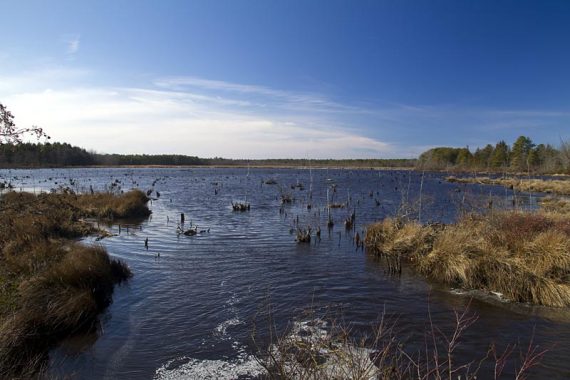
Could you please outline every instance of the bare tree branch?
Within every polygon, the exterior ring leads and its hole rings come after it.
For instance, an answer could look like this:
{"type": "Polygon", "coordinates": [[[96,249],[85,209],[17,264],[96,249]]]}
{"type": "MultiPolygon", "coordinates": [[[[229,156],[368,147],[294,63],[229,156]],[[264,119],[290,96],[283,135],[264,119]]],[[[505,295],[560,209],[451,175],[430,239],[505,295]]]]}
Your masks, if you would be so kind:
{"type": "Polygon", "coordinates": [[[44,138],[49,139],[50,137],[44,132],[42,128],[35,126],[28,128],[18,128],[15,123],[13,114],[7,109],[7,107],[0,103],[0,144],[17,144],[21,143],[24,136],[29,135],[35,136],[38,139],[44,138]]]}

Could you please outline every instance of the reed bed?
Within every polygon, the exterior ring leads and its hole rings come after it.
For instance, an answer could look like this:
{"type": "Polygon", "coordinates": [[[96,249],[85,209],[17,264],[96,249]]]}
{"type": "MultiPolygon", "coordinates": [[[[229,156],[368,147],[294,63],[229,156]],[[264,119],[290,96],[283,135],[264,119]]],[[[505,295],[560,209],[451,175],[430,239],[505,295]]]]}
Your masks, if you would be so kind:
{"type": "Polygon", "coordinates": [[[539,212],[535,213],[514,211],[480,215],[470,214],[451,225],[428,224],[421,225],[413,221],[404,221],[390,218],[370,226],[365,237],[365,243],[370,252],[410,264],[421,274],[434,281],[458,288],[493,292],[510,301],[557,307],[570,307],[570,218],[562,214],[539,212]]]}
{"type": "Polygon", "coordinates": [[[561,214],[570,215],[570,198],[555,197],[550,196],[539,199],[539,204],[542,209],[548,212],[561,214]]]}
{"type": "Polygon", "coordinates": [[[519,191],[536,192],[550,193],[562,195],[570,195],[570,180],[566,179],[547,179],[535,179],[513,178],[501,178],[479,177],[457,177],[451,176],[446,178],[447,181],[457,183],[470,183],[479,184],[498,185],[508,187],[519,191]]]}
{"type": "Polygon", "coordinates": [[[66,193],[52,194],[7,193],[0,198],[0,216],[4,221],[0,226],[0,378],[6,378],[35,376],[45,361],[48,350],[61,339],[77,332],[96,328],[99,313],[110,303],[114,286],[132,276],[129,268],[122,262],[112,259],[101,246],[87,246],[72,240],[97,231],[92,224],[85,221],[85,217],[115,218],[148,215],[150,212],[146,205],[148,198],[138,190],[121,195],[101,194],[78,195],[66,193]]]}

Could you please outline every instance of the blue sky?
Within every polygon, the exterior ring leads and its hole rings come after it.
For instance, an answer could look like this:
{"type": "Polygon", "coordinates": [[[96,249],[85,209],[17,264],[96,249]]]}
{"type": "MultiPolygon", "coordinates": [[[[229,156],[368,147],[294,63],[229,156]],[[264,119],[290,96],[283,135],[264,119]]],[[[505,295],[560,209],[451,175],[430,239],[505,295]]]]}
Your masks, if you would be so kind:
{"type": "Polygon", "coordinates": [[[306,158],[411,157],[432,146],[481,146],[504,139],[510,142],[523,133],[537,142],[558,144],[561,138],[570,139],[570,2],[566,1],[136,1],[52,1],[0,0],[0,101],[13,111],[20,126],[41,125],[56,141],[64,141],[101,152],[142,153],[174,153],[241,158],[286,157],[306,158]]]}

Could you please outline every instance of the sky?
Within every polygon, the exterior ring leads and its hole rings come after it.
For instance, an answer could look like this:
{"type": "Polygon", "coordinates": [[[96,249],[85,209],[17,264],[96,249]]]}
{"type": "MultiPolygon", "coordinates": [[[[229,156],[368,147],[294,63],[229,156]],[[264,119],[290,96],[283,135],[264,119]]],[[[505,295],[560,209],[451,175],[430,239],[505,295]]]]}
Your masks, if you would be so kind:
{"type": "Polygon", "coordinates": [[[502,140],[512,143],[519,135],[527,135],[537,143],[559,144],[562,139],[570,139],[570,1],[480,0],[305,1],[237,0],[219,1],[75,0],[0,0],[0,102],[11,110],[19,127],[40,126],[56,141],[66,142],[102,153],[176,153],[203,157],[254,158],[411,158],[434,146],[479,147],[502,140]]]}

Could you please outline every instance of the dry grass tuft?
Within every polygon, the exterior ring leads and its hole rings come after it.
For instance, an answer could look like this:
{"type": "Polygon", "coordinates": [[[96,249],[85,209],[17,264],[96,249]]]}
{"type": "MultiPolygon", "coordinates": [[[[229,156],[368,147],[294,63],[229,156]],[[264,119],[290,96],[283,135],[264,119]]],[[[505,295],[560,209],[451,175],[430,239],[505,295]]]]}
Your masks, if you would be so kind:
{"type": "Polygon", "coordinates": [[[142,192],[130,192],[120,196],[105,194],[80,195],[70,194],[45,194],[37,195],[11,192],[0,197],[0,216],[5,222],[0,225],[0,377],[33,377],[45,360],[48,349],[66,336],[96,326],[98,315],[110,303],[114,285],[130,277],[131,273],[126,265],[110,258],[105,250],[98,246],[85,246],[69,240],[95,232],[94,227],[81,218],[93,216],[111,218],[148,215],[147,198],[142,192]]]}
{"type": "Polygon", "coordinates": [[[366,236],[366,243],[371,252],[385,256],[398,256],[409,262],[422,274],[435,281],[457,287],[497,292],[512,301],[559,307],[570,306],[570,231],[568,218],[558,214],[519,212],[514,211],[483,215],[468,215],[455,224],[443,227],[421,226],[413,222],[400,222],[388,219],[369,227],[366,236]]]}
{"type": "Polygon", "coordinates": [[[112,219],[146,217],[151,213],[146,204],[149,200],[145,193],[139,190],[133,190],[126,193],[118,195],[110,193],[102,193],[75,195],[76,194],[59,194],[69,203],[77,207],[83,212],[89,216],[112,219]]]}
{"type": "Polygon", "coordinates": [[[566,179],[552,180],[554,179],[535,179],[513,178],[498,178],[480,177],[460,178],[452,176],[446,178],[448,182],[463,183],[488,184],[493,185],[500,185],[521,191],[536,192],[551,193],[563,195],[570,195],[570,180],[566,179]]]}
{"type": "Polygon", "coordinates": [[[567,198],[549,196],[540,199],[539,202],[542,209],[548,212],[561,214],[570,215],[570,199],[567,198]]]}
{"type": "Polygon", "coordinates": [[[114,284],[121,282],[131,275],[130,270],[123,264],[110,258],[102,247],[87,247],[76,243],[63,249],[61,260],[32,277],[21,282],[18,291],[22,306],[14,313],[3,319],[0,330],[0,375],[5,376],[19,375],[31,370],[29,363],[41,363],[48,349],[60,339],[71,334],[95,328],[99,313],[110,303],[114,284]]]}

